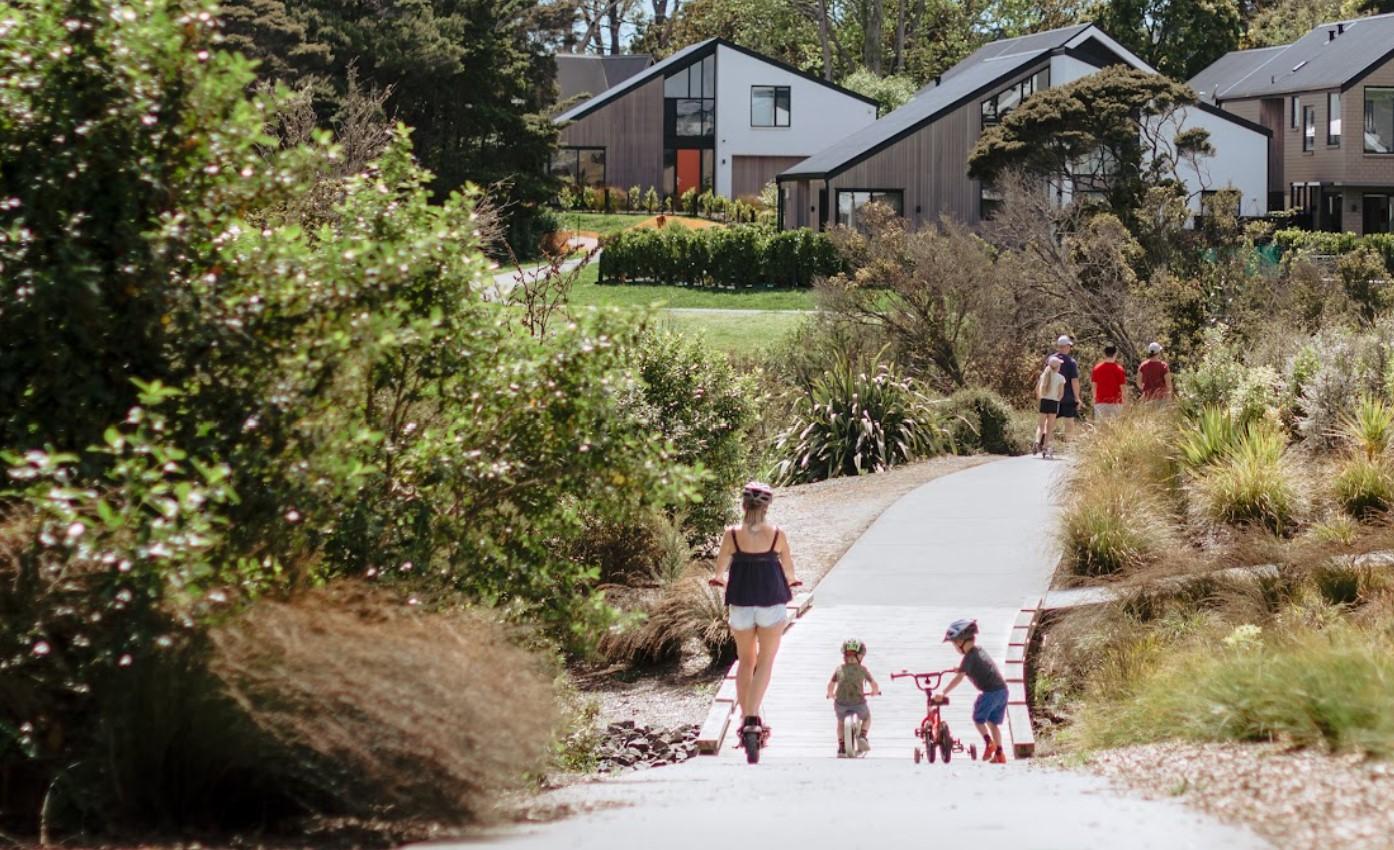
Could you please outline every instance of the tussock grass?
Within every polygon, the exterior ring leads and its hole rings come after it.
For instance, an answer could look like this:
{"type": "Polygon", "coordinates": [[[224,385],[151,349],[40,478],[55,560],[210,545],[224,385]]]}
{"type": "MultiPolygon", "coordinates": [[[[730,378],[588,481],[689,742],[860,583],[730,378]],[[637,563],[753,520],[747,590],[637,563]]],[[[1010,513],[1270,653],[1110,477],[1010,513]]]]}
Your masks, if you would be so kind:
{"type": "Polygon", "coordinates": [[[1358,520],[1371,520],[1379,517],[1394,507],[1394,472],[1383,458],[1373,458],[1363,455],[1354,455],[1339,465],[1332,480],[1332,490],[1337,502],[1346,513],[1358,520]]]}
{"type": "Polygon", "coordinates": [[[1304,501],[1286,461],[1286,440],[1274,427],[1258,423],[1250,426],[1224,459],[1217,461],[1193,479],[1191,491],[1193,506],[1203,521],[1220,526],[1257,527],[1279,535],[1295,532],[1303,516],[1304,501]]]}
{"type": "MultiPolygon", "coordinates": [[[[1322,630],[1307,629],[1271,636],[1235,629],[1226,640],[1197,641],[1164,653],[1150,653],[1141,671],[1135,671],[1134,684],[1091,704],[1083,713],[1075,732],[1086,746],[1114,746],[1166,739],[1201,740],[1281,741],[1300,746],[1317,746],[1336,751],[1394,756],[1394,645],[1388,634],[1337,624],[1322,630]]],[[[1128,653],[1139,654],[1149,641],[1131,644],[1128,653]]]]}
{"type": "Polygon", "coordinates": [[[1228,457],[1240,441],[1244,432],[1228,410],[1209,407],[1204,409],[1181,429],[1178,438],[1179,459],[1188,470],[1200,470],[1228,457]]]}
{"type": "Polygon", "coordinates": [[[352,605],[342,597],[312,596],[292,604],[261,602],[240,618],[214,630],[212,669],[236,704],[265,737],[256,779],[266,793],[303,801],[311,811],[361,818],[458,822],[487,816],[494,794],[514,786],[545,763],[558,722],[552,678],[534,656],[511,643],[504,628],[477,612],[422,613],[371,595],[352,605]]]}
{"type": "Polygon", "coordinates": [[[1065,566],[1073,575],[1087,577],[1108,576],[1138,570],[1153,562],[1172,540],[1170,520],[1156,498],[1135,481],[1125,477],[1109,475],[1096,478],[1070,501],[1062,513],[1060,527],[1065,566]]]}
{"type": "Polygon", "coordinates": [[[1127,479],[1134,481],[1146,491],[1170,504],[1179,504],[1179,467],[1174,446],[1178,418],[1175,412],[1164,409],[1137,409],[1112,422],[1109,428],[1096,430],[1084,436],[1078,443],[1077,459],[1067,482],[1068,490],[1073,493],[1085,493],[1108,480],[1127,479]]]}
{"type": "Polygon", "coordinates": [[[600,640],[599,652],[609,660],[639,665],[661,663],[678,657],[689,642],[696,642],[717,663],[734,657],[734,642],[727,623],[723,591],[706,584],[712,573],[709,565],[699,562],[691,564],[683,576],[666,587],[642,614],[608,633],[600,640]]]}

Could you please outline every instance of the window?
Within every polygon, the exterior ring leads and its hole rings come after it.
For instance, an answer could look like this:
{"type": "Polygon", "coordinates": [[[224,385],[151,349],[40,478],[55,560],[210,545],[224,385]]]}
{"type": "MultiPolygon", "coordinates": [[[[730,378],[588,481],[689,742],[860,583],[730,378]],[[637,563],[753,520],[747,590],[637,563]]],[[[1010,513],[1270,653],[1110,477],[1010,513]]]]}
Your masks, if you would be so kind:
{"type": "Polygon", "coordinates": [[[759,85],[751,87],[751,127],[790,127],[790,86],[768,86],[759,85]]]}
{"type": "Polygon", "coordinates": [[[903,215],[903,192],[899,190],[838,190],[837,194],[836,223],[852,227],[858,227],[857,212],[867,204],[875,202],[888,205],[898,215],[903,215]]]}
{"type": "Polygon", "coordinates": [[[981,114],[983,128],[997,124],[1011,111],[1030,95],[1049,87],[1049,69],[1047,68],[999,92],[981,103],[981,114]]]}
{"type": "Polygon", "coordinates": [[[1302,148],[1304,152],[1309,152],[1313,150],[1315,145],[1316,131],[1316,109],[1312,106],[1306,106],[1302,108],[1303,134],[1302,148]]]}
{"type": "Polygon", "coordinates": [[[672,146],[676,145],[673,139],[713,139],[715,132],[715,56],[708,56],[701,60],[694,62],[665,79],[665,134],[672,146]]]}
{"type": "Polygon", "coordinates": [[[1292,95],[1289,102],[1290,108],[1290,129],[1296,129],[1299,127],[1300,103],[1300,96],[1292,95]]]}
{"type": "Polygon", "coordinates": [[[554,177],[578,186],[601,187],[605,185],[606,175],[606,149],[601,147],[586,147],[569,146],[560,148],[552,154],[548,172],[554,177]]]}
{"type": "Polygon", "coordinates": [[[1366,153],[1388,154],[1394,152],[1394,88],[1386,87],[1364,87],[1364,107],[1363,148],[1366,153]]]}
{"type": "Polygon", "coordinates": [[[991,184],[985,181],[980,183],[979,202],[980,208],[979,212],[980,220],[986,221],[992,219],[1000,208],[1003,200],[1003,194],[991,184]]]}
{"type": "Polygon", "coordinates": [[[1391,231],[1391,209],[1390,196],[1382,194],[1364,194],[1362,201],[1362,218],[1363,232],[1367,234],[1374,233],[1387,233],[1391,231]]]}
{"type": "Polygon", "coordinates": [[[1340,147],[1341,142],[1341,97],[1339,93],[1333,92],[1328,94],[1328,120],[1327,143],[1330,146],[1340,147]]]}

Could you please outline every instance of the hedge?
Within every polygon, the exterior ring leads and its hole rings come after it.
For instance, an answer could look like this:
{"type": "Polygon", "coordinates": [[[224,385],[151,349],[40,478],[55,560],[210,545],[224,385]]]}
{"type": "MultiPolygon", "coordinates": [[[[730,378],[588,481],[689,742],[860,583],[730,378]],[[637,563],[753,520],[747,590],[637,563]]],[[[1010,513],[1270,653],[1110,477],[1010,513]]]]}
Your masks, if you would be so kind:
{"type": "Polygon", "coordinates": [[[843,272],[845,265],[826,235],[807,230],[773,232],[759,226],[739,226],[722,228],[692,229],[683,227],[639,228],[617,233],[605,242],[599,265],[600,283],[645,283],[699,287],[747,288],[759,286],[810,287],[815,279],[843,272]]]}
{"type": "Polygon", "coordinates": [[[1394,234],[1379,233],[1362,236],[1347,232],[1320,232],[1295,229],[1285,229],[1274,232],[1273,242],[1285,252],[1290,251],[1329,255],[1342,255],[1366,246],[1371,247],[1383,256],[1387,269],[1394,273],[1394,234]]]}

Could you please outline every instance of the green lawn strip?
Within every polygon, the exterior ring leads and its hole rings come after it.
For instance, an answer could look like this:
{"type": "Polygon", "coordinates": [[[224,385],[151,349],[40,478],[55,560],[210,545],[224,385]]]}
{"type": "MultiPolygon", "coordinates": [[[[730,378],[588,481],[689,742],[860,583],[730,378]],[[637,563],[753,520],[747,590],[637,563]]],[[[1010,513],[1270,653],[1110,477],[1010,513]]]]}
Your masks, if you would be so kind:
{"type": "Polygon", "coordinates": [[[677,332],[702,338],[712,349],[739,356],[754,356],[764,353],[784,336],[792,332],[807,317],[799,313],[750,311],[744,315],[736,313],[712,313],[699,311],[679,312],[664,311],[659,314],[659,323],[677,332]]]}
{"type": "MultiPolygon", "coordinates": [[[[564,212],[556,214],[564,230],[592,231],[607,236],[635,226],[651,217],[648,213],[605,213],[583,212],[564,212]]],[[[668,216],[671,221],[684,222],[689,218],[668,216]]]]}
{"type": "Polygon", "coordinates": [[[671,286],[614,284],[604,285],[597,284],[598,266],[593,263],[582,271],[571,292],[569,300],[572,305],[646,307],[655,305],[677,309],[786,310],[816,310],[815,296],[811,290],[775,289],[721,290],[671,286]]]}

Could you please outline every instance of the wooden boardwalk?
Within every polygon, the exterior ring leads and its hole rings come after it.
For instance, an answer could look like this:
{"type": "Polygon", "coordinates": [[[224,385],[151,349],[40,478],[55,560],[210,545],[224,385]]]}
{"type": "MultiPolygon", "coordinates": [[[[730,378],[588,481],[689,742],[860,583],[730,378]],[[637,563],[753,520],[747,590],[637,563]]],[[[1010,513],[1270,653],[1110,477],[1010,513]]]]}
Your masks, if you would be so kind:
{"type": "MultiPolygon", "coordinates": [[[[814,606],[786,635],[764,705],[764,718],[774,731],[764,759],[835,757],[835,723],[831,702],[826,699],[826,683],[838,663],[841,641],[854,636],[869,644],[867,665],[880,684],[884,695],[872,699],[871,759],[910,759],[915,742],[911,734],[925,711],[924,697],[909,680],[890,681],[890,673],[905,669],[915,672],[949,669],[957,664],[957,652],[942,640],[947,623],[964,616],[979,620],[983,644],[1006,674],[1009,641],[1023,601],[1046,593],[1058,553],[1048,529],[1053,527],[1053,481],[1062,464],[1034,458],[1017,458],[984,465],[933,480],[899,500],[858,540],[816,590],[814,606]]],[[[953,695],[944,715],[963,744],[981,743],[969,719],[975,690],[966,681],[953,695]]],[[[729,736],[722,754],[729,758],[742,757],[735,736],[729,736]]]]}

